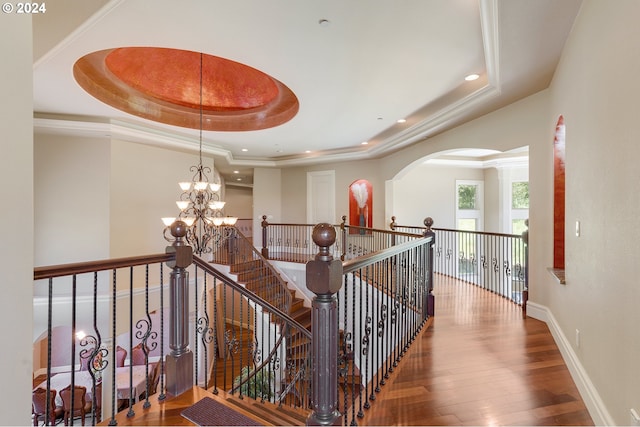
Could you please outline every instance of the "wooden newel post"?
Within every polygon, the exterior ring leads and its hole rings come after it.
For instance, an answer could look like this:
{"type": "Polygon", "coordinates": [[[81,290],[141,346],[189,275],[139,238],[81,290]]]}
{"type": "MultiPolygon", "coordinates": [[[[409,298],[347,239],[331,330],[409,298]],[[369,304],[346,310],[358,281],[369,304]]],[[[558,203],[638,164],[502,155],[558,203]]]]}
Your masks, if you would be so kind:
{"type": "Polygon", "coordinates": [[[312,302],[311,325],[312,340],[311,347],[311,401],[312,411],[306,420],[306,425],[342,425],[342,415],[337,411],[338,391],[338,314],[336,293],[340,290],[343,272],[341,260],[334,260],[329,248],[336,242],[336,231],[332,225],[325,223],[315,225],[312,234],[312,239],[320,249],[314,260],[309,261],[306,265],[306,287],[315,294],[312,302]]]}
{"type": "Polygon", "coordinates": [[[528,236],[529,232],[528,227],[529,222],[526,218],[525,223],[527,228],[522,234],[522,238],[524,245],[524,285],[522,295],[522,299],[523,317],[526,317],[526,305],[527,307],[529,288],[528,290],[529,278],[529,255],[528,236]]]}
{"type": "MultiPolygon", "coordinates": [[[[390,226],[390,230],[395,231],[396,223],[396,218],[397,217],[393,216],[391,218],[392,221],[389,226],[390,226]]],[[[396,238],[395,234],[392,234],[391,237],[391,246],[395,246],[396,244],[396,238]]]]}
{"type": "Polygon", "coordinates": [[[188,346],[189,330],[189,308],[188,289],[189,275],[186,269],[193,262],[193,249],[184,241],[187,231],[187,225],[181,221],[175,221],[170,227],[171,234],[175,239],[172,245],[166,247],[166,254],[174,254],[173,260],[167,262],[168,267],[172,269],[170,276],[170,311],[169,340],[170,352],[166,357],[166,390],[168,395],[176,396],[192,388],[194,384],[193,369],[193,355],[188,346]]]}
{"type": "Polygon", "coordinates": [[[268,224],[266,215],[263,215],[261,224],[262,228],[262,248],[261,252],[263,257],[267,259],[269,259],[268,249],[267,242],[267,228],[269,224],[268,224]]]}
{"type": "Polygon", "coordinates": [[[428,261],[427,284],[427,316],[434,316],[435,312],[435,298],[433,294],[434,280],[434,261],[435,263],[434,255],[435,237],[435,233],[431,228],[434,223],[433,219],[430,217],[426,217],[424,223],[426,229],[424,233],[424,238],[432,238],[431,242],[428,249],[428,261]]]}

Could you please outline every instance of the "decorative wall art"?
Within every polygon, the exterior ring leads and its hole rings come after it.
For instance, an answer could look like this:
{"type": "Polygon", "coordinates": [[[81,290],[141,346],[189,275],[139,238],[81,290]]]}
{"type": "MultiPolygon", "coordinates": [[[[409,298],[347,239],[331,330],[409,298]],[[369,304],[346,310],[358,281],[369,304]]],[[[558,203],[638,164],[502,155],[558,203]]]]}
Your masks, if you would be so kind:
{"type": "MultiPolygon", "coordinates": [[[[349,187],[349,225],[371,228],[373,223],[372,218],[372,187],[371,183],[364,179],[360,179],[353,182],[349,187]]],[[[368,231],[350,228],[350,234],[371,234],[368,231]]]]}
{"type": "Polygon", "coordinates": [[[561,114],[556,125],[553,145],[554,149],[554,260],[553,265],[554,269],[564,269],[564,264],[565,258],[564,254],[565,240],[565,136],[566,130],[563,116],[561,114]]]}

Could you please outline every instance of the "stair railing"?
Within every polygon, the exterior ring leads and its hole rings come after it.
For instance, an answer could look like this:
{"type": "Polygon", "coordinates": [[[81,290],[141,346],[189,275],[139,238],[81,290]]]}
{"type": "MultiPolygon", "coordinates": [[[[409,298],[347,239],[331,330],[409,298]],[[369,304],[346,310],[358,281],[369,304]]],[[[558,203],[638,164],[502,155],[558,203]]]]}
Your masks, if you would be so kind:
{"type": "Polygon", "coordinates": [[[417,226],[397,225],[395,216],[391,217],[390,229],[421,235],[427,230],[432,230],[436,236],[434,272],[471,283],[489,291],[500,295],[523,307],[525,314],[528,295],[528,231],[523,232],[522,235],[448,229],[432,227],[434,221],[429,217],[424,226],[417,226]]]}
{"type": "Polygon", "coordinates": [[[328,224],[318,224],[313,230],[313,241],[320,249],[315,258],[307,263],[307,288],[316,294],[312,303],[312,410],[307,424],[320,425],[357,425],[357,419],[364,416],[364,410],[369,409],[384,385],[429,317],[433,315],[433,254],[434,234],[429,232],[418,238],[412,237],[405,242],[347,261],[335,260],[331,246],[337,243],[335,227],[328,224]]]}
{"type": "Polygon", "coordinates": [[[211,342],[216,357],[208,364],[210,371],[207,387],[217,394],[219,389],[235,394],[286,405],[308,407],[309,379],[309,348],[312,334],[285,312],[257,294],[236,283],[209,263],[197,257],[193,261],[201,275],[215,301],[223,300],[213,304],[213,310],[209,310],[210,316],[198,321],[201,330],[210,332],[201,334],[203,345],[211,342]]]}
{"type": "MultiPolygon", "coordinates": [[[[320,249],[313,240],[312,235],[315,224],[303,224],[269,223],[266,216],[262,216],[262,255],[268,259],[288,262],[305,263],[314,258],[320,249]]],[[[355,258],[374,252],[379,251],[410,240],[416,239],[415,233],[411,232],[406,233],[394,231],[363,227],[346,224],[347,217],[342,215],[342,222],[333,226],[336,233],[336,241],[331,248],[332,256],[343,260],[355,258]]]]}
{"type": "MultiPolygon", "coordinates": [[[[125,409],[128,418],[135,416],[134,403],[143,398],[145,408],[165,399],[172,389],[167,382],[178,379],[182,388],[195,385],[216,390],[233,391],[233,383],[244,367],[260,371],[268,370],[269,400],[296,406],[308,401],[309,346],[310,334],[305,328],[288,318],[288,313],[234,282],[207,262],[194,256],[192,263],[190,249],[175,242],[165,253],[153,255],[34,268],[34,326],[46,328],[46,339],[40,343],[42,367],[35,367],[47,377],[39,387],[46,389],[49,397],[58,386],[51,383],[67,376],[70,385],[85,385],[95,408],[101,408],[101,420],[92,412],[92,424],[108,419],[111,425],[117,424],[115,413],[125,409]],[[193,370],[185,369],[183,362],[173,363],[170,356],[175,352],[193,359],[193,370]],[[180,270],[184,280],[177,280],[177,287],[169,280],[165,263],[174,271],[180,270]],[[128,361],[119,366],[116,357],[121,346],[126,351],[128,361]],[[141,361],[133,353],[137,347],[142,351],[141,361]],[[102,401],[97,401],[99,385],[102,391],[102,401]]],[[[239,391],[240,396],[257,394],[254,386],[239,391]]]]}

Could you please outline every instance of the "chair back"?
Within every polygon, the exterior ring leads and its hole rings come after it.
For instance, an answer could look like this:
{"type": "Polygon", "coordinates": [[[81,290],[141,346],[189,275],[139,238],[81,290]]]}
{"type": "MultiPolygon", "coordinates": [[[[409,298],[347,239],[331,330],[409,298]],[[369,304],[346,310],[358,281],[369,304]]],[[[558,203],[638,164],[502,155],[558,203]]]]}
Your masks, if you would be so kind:
{"type": "MultiPolygon", "coordinates": [[[[47,424],[46,409],[47,403],[46,398],[47,394],[46,389],[40,388],[36,388],[32,393],[32,411],[34,418],[34,426],[38,424],[40,417],[44,418],[46,424],[47,424]]],[[[61,408],[56,408],[55,402],[56,390],[50,389],[49,416],[48,424],[54,425],[56,418],[62,414],[61,408]]]]}
{"type": "Polygon", "coordinates": [[[123,367],[127,354],[127,353],[126,349],[122,348],[121,346],[117,346],[116,351],[116,366],[119,367],[123,367]]]}
{"type": "Polygon", "coordinates": [[[63,402],[65,426],[69,419],[78,416],[82,417],[82,423],[84,426],[86,398],[86,388],[83,386],[75,386],[72,391],[70,384],[59,392],[63,402]],[[73,405],[73,415],[71,411],[73,405]]]}
{"type": "Polygon", "coordinates": [[[144,350],[142,346],[142,343],[139,344],[132,348],[131,353],[131,364],[134,365],[144,365],[146,361],[144,350]]]}
{"type": "Polygon", "coordinates": [[[96,384],[92,397],[92,401],[87,403],[86,407],[94,412],[97,422],[101,422],[101,417],[102,395],[102,382],[96,384]]]}

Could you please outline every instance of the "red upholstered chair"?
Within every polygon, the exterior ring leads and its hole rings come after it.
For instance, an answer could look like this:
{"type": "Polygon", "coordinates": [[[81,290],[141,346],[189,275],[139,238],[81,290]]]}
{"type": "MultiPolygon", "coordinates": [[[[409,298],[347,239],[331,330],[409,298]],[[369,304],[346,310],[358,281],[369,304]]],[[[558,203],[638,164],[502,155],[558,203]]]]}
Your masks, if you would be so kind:
{"type": "Polygon", "coordinates": [[[98,382],[95,387],[95,392],[92,396],[91,400],[89,400],[85,406],[85,411],[88,416],[92,411],[95,415],[96,424],[101,421],[101,416],[102,394],[102,382],[98,382]],[[95,407],[94,404],[94,399],[95,401],[95,407]]]}
{"type": "Polygon", "coordinates": [[[59,407],[56,407],[55,402],[56,390],[50,390],[49,416],[48,421],[46,415],[46,398],[47,394],[46,389],[38,388],[32,391],[32,403],[33,425],[37,427],[41,416],[43,419],[45,424],[55,425],[57,418],[61,418],[63,414],[63,408],[59,407]]]}
{"type": "Polygon", "coordinates": [[[83,386],[75,386],[74,388],[75,392],[72,392],[71,386],[68,386],[59,392],[63,402],[63,407],[64,413],[63,417],[65,426],[68,425],[71,418],[80,417],[82,425],[85,426],[85,415],[90,408],[86,401],[86,388],[83,386]],[[72,407],[73,405],[73,413],[71,413],[72,407]]]}
{"type": "Polygon", "coordinates": [[[116,366],[119,367],[123,367],[127,355],[127,351],[123,348],[119,346],[117,346],[116,351],[116,366]]]}
{"type": "Polygon", "coordinates": [[[146,360],[145,359],[145,354],[142,345],[142,343],[139,344],[132,348],[131,353],[131,364],[134,365],[144,365],[146,360]]]}

